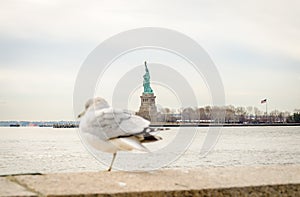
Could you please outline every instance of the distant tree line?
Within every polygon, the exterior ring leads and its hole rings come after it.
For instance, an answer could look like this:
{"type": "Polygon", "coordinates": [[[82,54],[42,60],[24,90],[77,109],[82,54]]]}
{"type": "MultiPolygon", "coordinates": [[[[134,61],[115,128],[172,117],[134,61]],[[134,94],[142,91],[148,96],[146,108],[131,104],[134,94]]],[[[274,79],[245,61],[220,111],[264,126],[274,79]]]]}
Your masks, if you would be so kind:
{"type": "Polygon", "coordinates": [[[300,111],[299,113],[300,109],[298,112],[293,113],[293,115],[288,116],[287,121],[289,123],[300,123],[300,111]]]}
{"type": "Polygon", "coordinates": [[[273,110],[267,114],[256,107],[248,106],[250,107],[235,107],[231,105],[223,107],[217,106],[193,107],[184,108],[177,110],[168,108],[164,108],[160,110],[160,114],[157,121],[166,122],[177,122],[181,121],[186,122],[214,122],[237,123],[256,123],[269,122],[276,123],[295,122],[299,122],[300,117],[300,113],[298,112],[291,115],[290,112],[285,111],[273,110]]]}

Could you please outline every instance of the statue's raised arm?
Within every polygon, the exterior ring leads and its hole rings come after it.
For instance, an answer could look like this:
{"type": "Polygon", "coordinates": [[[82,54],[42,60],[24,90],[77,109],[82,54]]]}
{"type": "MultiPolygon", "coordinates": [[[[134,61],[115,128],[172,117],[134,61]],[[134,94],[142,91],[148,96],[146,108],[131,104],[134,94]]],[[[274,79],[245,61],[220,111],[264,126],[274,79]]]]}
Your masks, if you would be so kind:
{"type": "Polygon", "coordinates": [[[150,73],[149,72],[147,65],[147,62],[145,60],[144,65],[145,63],[145,69],[146,73],[150,73]]]}

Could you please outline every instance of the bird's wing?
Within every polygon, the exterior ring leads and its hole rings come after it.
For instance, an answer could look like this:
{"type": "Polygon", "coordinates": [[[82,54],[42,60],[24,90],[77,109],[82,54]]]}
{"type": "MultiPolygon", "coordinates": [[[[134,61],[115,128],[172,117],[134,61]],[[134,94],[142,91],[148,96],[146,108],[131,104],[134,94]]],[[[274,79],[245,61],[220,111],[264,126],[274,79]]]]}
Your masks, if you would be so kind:
{"type": "Polygon", "coordinates": [[[145,128],[149,127],[150,123],[150,122],[139,116],[134,115],[124,110],[120,110],[111,108],[105,108],[107,109],[98,110],[94,111],[94,116],[95,118],[93,122],[94,127],[98,127],[97,132],[101,132],[103,134],[109,139],[116,138],[120,136],[130,136],[143,132],[145,128]]]}

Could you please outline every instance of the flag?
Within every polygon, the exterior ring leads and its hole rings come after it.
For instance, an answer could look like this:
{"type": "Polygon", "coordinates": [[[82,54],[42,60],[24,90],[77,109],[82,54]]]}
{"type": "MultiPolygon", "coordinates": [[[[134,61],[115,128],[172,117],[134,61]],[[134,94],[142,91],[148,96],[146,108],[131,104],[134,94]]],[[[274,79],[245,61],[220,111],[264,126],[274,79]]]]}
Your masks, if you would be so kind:
{"type": "Polygon", "coordinates": [[[267,101],[267,99],[263,99],[262,101],[261,99],[261,104],[268,102],[267,101]]]}

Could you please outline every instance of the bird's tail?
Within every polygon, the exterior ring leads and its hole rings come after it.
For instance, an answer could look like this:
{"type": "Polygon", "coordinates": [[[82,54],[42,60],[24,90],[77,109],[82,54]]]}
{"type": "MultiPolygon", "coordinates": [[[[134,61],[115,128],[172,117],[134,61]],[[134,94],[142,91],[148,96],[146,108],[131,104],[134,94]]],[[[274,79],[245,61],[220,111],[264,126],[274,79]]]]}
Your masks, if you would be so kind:
{"type": "Polygon", "coordinates": [[[121,138],[115,138],[110,140],[110,142],[116,146],[119,150],[127,151],[136,150],[144,152],[151,152],[144,146],[143,146],[138,138],[131,136],[133,137],[121,138]]]}
{"type": "Polygon", "coordinates": [[[142,143],[154,142],[162,139],[161,137],[153,133],[166,130],[169,130],[169,128],[158,128],[146,127],[142,132],[129,135],[119,136],[115,138],[110,139],[109,141],[113,144],[120,150],[128,151],[132,150],[136,150],[144,152],[150,152],[142,143]]]}
{"type": "Polygon", "coordinates": [[[143,132],[149,133],[158,132],[159,131],[170,130],[170,128],[158,127],[148,127],[144,128],[144,130],[140,133],[145,133],[143,132]]]}
{"type": "Polygon", "coordinates": [[[145,128],[142,132],[135,136],[139,138],[140,142],[145,143],[152,142],[160,140],[162,140],[162,137],[159,136],[154,134],[154,132],[162,131],[165,130],[169,130],[169,128],[156,128],[149,127],[145,128]]]}

